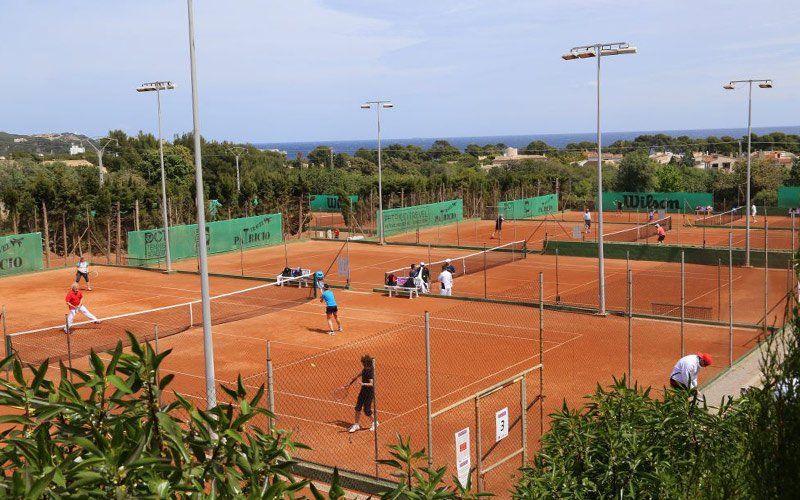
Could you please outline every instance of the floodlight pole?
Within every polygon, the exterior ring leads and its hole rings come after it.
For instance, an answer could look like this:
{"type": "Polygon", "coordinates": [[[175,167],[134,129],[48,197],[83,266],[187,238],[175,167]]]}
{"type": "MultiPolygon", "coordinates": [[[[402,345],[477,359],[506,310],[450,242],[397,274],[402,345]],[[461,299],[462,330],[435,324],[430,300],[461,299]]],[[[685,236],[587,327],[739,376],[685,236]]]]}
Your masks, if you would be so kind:
{"type": "Polygon", "coordinates": [[[236,179],[237,193],[241,192],[240,168],[239,164],[240,156],[241,152],[245,151],[245,148],[241,147],[231,147],[230,150],[235,156],[236,179]]]}
{"type": "Polygon", "coordinates": [[[376,109],[377,125],[377,142],[378,164],[378,179],[379,201],[378,225],[379,241],[381,245],[385,244],[383,209],[382,196],[382,160],[381,137],[381,129],[380,114],[381,108],[392,108],[393,104],[387,100],[378,100],[374,101],[368,101],[361,105],[362,109],[370,109],[373,105],[376,109]]]}
{"type": "Polygon", "coordinates": [[[165,250],[165,262],[166,272],[171,272],[171,255],[170,250],[169,227],[168,211],[166,189],[166,180],[164,163],[163,144],[161,118],[161,108],[160,91],[165,90],[170,90],[175,88],[173,83],[169,81],[158,81],[160,82],[145,83],[136,89],[139,92],[146,92],[155,91],[157,95],[158,133],[161,181],[162,210],[165,250]]]}
{"type": "Polygon", "coordinates": [[[205,225],[205,213],[202,168],[201,141],[199,119],[198,96],[195,48],[193,4],[193,0],[187,0],[188,15],[190,68],[191,78],[194,152],[198,241],[198,254],[201,288],[201,295],[203,326],[203,337],[207,408],[212,410],[216,405],[215,371],[214,362],[214,352],[211,325],[211,315],[208,270],[205,225]]]}
{"type": "Polygon", "coordinates": [[[566,60],[571,60],[580,58],[597,57],[596,89],[597,111],[596,121],[597,139],[597,226],[598,236],[597,240],[598,248],[598,315],[606,315],[604,259],[603,214],[602,152],[601,115],[601,58],[605,56],[636,53],[637,49],[624,42],[614,42],[610,43],[600,43],[572,48],[569,52],[561,57],[566,60]]]}
{"type": "Polygon", "coordinates": [[[772,79],[749,79],[745,80],[731,81],[722,87],[727,90],[734,90],[736,83],[748,83],[748,116],[747,139],[747,156],[746,179],[746,214],[745,267],[750,267],[751,240],[750,236],[751,228],[751,150],[752,120],[752,87],[753,83],[758,83],[760,88],[772,88],[772,79]]]}
{"type": "Polygon", "coordinates": [[[103,157],[105,148],[111,143],[113,142],[119,145],[118,139],[110,138],[109,137],[97,139],[98,142],[106,138],[106,141],[99,149],[92,141],[92,139],[88,138],[83,141],[89,144],[95,151],[98,157],[98,166],[100,173],[100,182],[102,185],[103,179],[103,169],[104,171],[103,157]]]}

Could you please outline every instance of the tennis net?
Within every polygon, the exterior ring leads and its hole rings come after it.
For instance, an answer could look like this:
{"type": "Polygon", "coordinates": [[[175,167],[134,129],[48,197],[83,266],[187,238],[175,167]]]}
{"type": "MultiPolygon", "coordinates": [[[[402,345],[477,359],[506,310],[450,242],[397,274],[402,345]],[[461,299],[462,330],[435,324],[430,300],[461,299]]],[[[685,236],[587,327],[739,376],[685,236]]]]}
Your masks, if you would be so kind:
{"type": "MultiPolygon", "coordinates": [[[[452,277],[457,277],[469,274],[478,273],[491,268],[510,263],[526,258],[527,253],[526,241],[521,240],[494,247],[478,252],[463,256],[427,263],[426,265],[431,271],[436,271],[448,261],[456,269],[452,277]]],[[[385,273],[384,283],[390,274],[397,276],[408,276],[409,267],[403,267],[385,273]]]]}
{"type": "Polygon", "coordinates": [[[707,226],[720,225],[724,225],[743,218],[743,211],[737,208],[732,210],[717,214],[697,219],[694,222],[695,225],[707,226]]]}
{"type": "MultiPolygon", "coordinates": [[[[48,359],[53,360],[71,359],[89,354],[92,350],[99,352],[113,349],[119,341],[128,344],[126,331],[130,331],[141,341],[152,341],[156,334],[162,338],[180,333],[203,324],[202,305],[200,299],[188,302],[131,313],[101,318],[99,324],[91,321],[74,322],[67,334],[65,324],[9,334],[5,337],[7,354],[16,353],[24,363],[40,363],[48,359]]],[[[212,296],[210,301],[212,325],[228,323],[286,309],[306,302],[315,296],[315,287],[307,285],[311,275],[285,279],[280,283],[270,283],[232,292],[212,296]]]]}
{"type": "Polygon", "coordinates": [[[631,228],[610,233],[604,234],[603,237],[605,241],[616,242],[633,242],[655,236],[657,233],[657,225],[663,227],[665,231],[672,229],[672,216],[667,216],[665,218],[631,228]]]}

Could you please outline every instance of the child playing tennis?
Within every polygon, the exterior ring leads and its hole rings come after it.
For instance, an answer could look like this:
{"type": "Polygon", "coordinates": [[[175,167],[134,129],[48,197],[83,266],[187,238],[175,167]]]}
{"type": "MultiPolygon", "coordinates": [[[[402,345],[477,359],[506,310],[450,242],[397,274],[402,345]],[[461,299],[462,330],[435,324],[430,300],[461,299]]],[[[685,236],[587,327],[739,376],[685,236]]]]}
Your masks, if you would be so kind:
{"type": "Polygon", "coordinates": [[[87,285],[87,290],[89,291],[93,290],[89,281],[89,262],[85,260],[85,259],[82,255],[76,265],[77,269],[75,277],[75,283],[78,284],[80,283],[80,279],[83,278],[87,285]]]}
{"type": "MultiPolygon", "coordinates": [[[[355,407],[354,424],[349,428],[348,432],[353,433],[361,429],[361,415],[362,411],[367,417],[372,417],[373,413],[374,395],[374,375],[373,358],[367,354],[361,357],[362,369],[360,373],[355,375],[351,381],[342,388],[350,388],[360,376],[360,389],[355,407]]],[[[377,423],[374,419],[369,430],[374,431],[377,423]]]]}
{"type": "Polygon", "coordinates": [[[338,328],[337,331],[342,333],[342,326],[338,317],[338,307],[333,293],[330,289],[329,285],[325,284],[323,288],[324,290],[320,298],[320,302],[324,302],[326,305],[326,317],[329,328],[328,333],[330,335],[336,335],[333,326],[333,321],[335,320],[338,328]]]}

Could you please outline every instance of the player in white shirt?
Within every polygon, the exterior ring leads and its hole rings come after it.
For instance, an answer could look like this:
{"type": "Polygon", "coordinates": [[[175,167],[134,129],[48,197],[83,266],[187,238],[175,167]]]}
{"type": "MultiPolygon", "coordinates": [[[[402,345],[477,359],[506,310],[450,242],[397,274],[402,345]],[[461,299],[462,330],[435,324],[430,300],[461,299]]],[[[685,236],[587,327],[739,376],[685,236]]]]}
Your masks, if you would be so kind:
{"type": "Polygon", "coordinates": [[[753,203],[751,207],[751,216],[753,220],[753,222],[756,222],[757,208],[755,203],[753,203]]]}
{"type": "Polygon", "coordinates": [[[84,256],[81,256],[76,266],[77,268],[75,279],[75,283],[79,284],[81,278],[83,278],[87,284],[87,288],[90,292],[92,289],[91,285],[89,281],[89,262],[85,260],[84,256]]]}
{"type": "Polygon", "coordinates": [[[446,263],[442,265],[442,271],[438,276],[437,280],[440,284],[440,295],[447,296],[452,296],[453,277],[452,273],[448,269],[448,264],[446,263]]]}
{"type": "Polygon", "coordinates": [[[584,229],[587,234],[591,232],[591,214],[588,208],[584,212],[583,216],[584,224],[584,229]]]}
{"type": "Polygon", "coordinates": [[[685,356],[679,359],[673,368],[670,377],[670,384],[671,388],[694,389],[697,387],[698,372],[701,367],[711,366],[712,359],[709,353],[698,352],[698,353],[685,356]]]}

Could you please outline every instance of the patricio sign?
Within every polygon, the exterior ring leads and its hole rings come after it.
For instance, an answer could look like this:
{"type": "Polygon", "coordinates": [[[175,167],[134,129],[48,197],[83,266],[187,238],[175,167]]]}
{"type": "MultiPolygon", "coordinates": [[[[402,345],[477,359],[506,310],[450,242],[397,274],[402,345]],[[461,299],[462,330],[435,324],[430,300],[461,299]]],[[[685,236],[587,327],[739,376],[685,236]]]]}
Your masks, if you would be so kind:
{"type": "Polygon", "coordinates": [[[620,209],[625,211],[662,210],[673,212],[690,212],[700,206],[704,207],[713,204],[713,197],[711,193],[688,192],[603,192],[603,211],[611,211],[620,209]]]}

